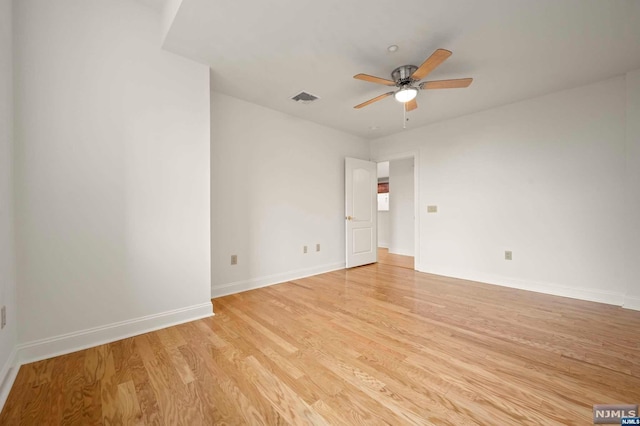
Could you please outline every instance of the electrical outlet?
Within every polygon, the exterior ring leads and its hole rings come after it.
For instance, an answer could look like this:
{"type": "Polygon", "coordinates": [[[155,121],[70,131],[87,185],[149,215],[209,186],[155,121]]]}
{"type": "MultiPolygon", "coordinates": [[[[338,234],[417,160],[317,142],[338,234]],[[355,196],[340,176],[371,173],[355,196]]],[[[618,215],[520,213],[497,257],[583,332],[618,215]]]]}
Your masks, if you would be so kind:
{"type": "Polygon", "coordinates": [[[427,213],[437,213],[438,209],[437,205],[431,205],[427,206],[427,213]]]}
{"type": "Polygon", "coordinates": [[[304,246],[303,247],[303,253],[305,253],[305,255],[308,251],[308,249],[306,245],[304,246]]]}
{"type": "Polygon", "coordinates": [[[231,255],[231,265],[237,265],[238,262],[237,255],[231,255]]]}
{"type": "Polygon", "coordinates": [[[0,329],[3,329],[6,325],[6,306],[2,306],[1,310],[0,319],[0,329]]]}
{"type": "Polygon", "coordinates": [[[320,244],[318,244],[320,243],[316,244],[316,252],[319,252],[320,250],[320,244]]]}
{"type": "Polygon", "coordinates": [[[512,251],[505,251],[505,260],[512,260],[512,251]]]}

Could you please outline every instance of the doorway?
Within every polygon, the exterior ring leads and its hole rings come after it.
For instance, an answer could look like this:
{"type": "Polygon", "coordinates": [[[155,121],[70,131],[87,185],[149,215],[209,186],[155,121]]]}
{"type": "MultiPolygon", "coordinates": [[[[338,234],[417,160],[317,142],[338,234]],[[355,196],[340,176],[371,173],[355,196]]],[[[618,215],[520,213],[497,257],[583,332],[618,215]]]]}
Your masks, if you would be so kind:
{"type": "Polygon", "coordinates": [[[414,157],[408,157],[377,163],[378,184],[378,263],[387,264],[404,268],[415,269],[415,169],[415,162],[414,157]]]}

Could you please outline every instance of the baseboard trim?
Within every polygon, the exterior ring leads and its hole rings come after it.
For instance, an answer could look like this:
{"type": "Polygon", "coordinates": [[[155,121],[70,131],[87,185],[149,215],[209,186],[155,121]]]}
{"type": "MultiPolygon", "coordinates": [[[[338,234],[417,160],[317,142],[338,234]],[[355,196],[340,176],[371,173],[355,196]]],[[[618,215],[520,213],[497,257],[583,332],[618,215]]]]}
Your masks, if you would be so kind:
{"type": "Polygon", "coordinates": [[[436,268],[426,268],[422,265],[417,270],[421,272],[478,282],[487,284],[496,285],[557,296],[621,306],[626,305],[623,294],[589,289],[568,287],[562,285],[543,282],[528,281],[512,278],[488,274],[474,272],[462,273],[436,268]]]}
{"type": "Polygon", "coordinates": [[[387,243],[378,242],[377,246],[378,248],[382,248],[389,249],[389,244],[387,243]]]}
{"type": "Polygon", "coordinates": [[[296,270],[284,273],[261,277],[214,286],[212,286],[212,298],[220,297],[228,295],[269,286],[280,283],[338,270],[345,268],[345,262],[322,265],[310,268],[296,270]]]}
{"type": "Polygon", "coordinates": [[[21,344],[17,346],[18,358],[20,365],[70,353],[134,336],[183,323],[213,316],[213,307],[211,302],[192,306],[137,318],[47,338],[21,344]]]}
{"type": "Polygon", "coordinates": [[[640,311],[640,298],[630,297],[631,296],[626,296],[624,302],[623,307],[627,309],[635,310],[640,311]]]}
{"type": "Polygon", "coordinates": [[[18,372],[19,368],[17,361],[18,360],[17,349],[15,346],[8,359],[0,371],[0,413],[3,408],[14,382],[18,372]]]}

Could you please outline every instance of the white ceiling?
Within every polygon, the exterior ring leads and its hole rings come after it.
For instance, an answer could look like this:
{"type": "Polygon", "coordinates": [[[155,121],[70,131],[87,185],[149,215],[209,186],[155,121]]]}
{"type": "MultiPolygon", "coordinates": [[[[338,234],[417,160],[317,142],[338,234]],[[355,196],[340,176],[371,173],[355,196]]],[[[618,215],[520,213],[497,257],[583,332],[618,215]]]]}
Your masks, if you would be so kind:
{"type": "Polygon", "coordinates": [[[451,50],[454,54],[425,80],[473,77],[474,83],[467,89],[421,91],[417,99],[420,107],[409,114],[407,129],[615,76],[640,67],[640,1],[636,0],[392,0],[282,0],[264,1],[184,0],[165,41],[166,49],[210,65],[214,90],[357,135],[372,138],[402,131],[403,107],[391,97],[359,110],[352,109],[354,105],[386,92],[390,88],[352,79],[359,72],[387,78],[395,67],[405,64],[420,65],[437,47],[451,50]],[[303,89],[322,98],[312,104],[300,104],[288,99],[303,89]],[[388,53],[387,48],[391,43],[401,47],[396,53],[388,53]]]}

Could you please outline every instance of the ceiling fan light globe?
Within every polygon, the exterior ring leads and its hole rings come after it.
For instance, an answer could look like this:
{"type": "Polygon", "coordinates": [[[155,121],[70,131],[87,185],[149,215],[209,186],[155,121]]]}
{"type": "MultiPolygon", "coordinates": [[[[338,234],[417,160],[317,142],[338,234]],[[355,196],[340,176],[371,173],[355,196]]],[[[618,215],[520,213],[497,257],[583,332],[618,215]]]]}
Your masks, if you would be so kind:
{"type": "Polygon", "coordinates": [[[397,91],[394,95],[395,99],[399,102],[404,103],[408,102],[414,99],[417,95],[417,89],[412,87],[406,87],[397,91]]]}

